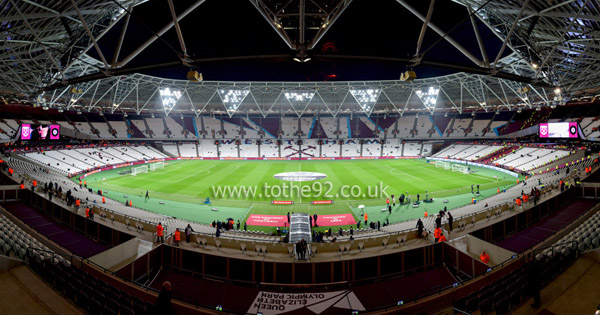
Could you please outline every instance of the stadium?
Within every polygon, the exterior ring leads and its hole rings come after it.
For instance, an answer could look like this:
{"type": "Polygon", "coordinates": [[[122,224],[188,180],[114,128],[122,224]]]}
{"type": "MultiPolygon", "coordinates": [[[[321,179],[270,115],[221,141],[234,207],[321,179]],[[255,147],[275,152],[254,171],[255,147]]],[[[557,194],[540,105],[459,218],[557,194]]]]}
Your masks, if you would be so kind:
{"type": "Polygon", "coordinates": [[[0,267],[2,314],[425,314],[600,314],[600,219],[599,192],[600,87],[599,4],[594,1],[547,1],[289,0],[147,0],[82,1],[0,0],[1,55],[0,70],[0,191],[0,267]]]}

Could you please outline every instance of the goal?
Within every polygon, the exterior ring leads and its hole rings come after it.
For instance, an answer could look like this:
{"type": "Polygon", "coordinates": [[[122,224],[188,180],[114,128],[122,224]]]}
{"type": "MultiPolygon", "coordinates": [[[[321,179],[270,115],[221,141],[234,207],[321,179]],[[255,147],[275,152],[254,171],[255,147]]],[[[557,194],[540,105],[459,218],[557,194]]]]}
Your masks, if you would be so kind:
{"type": "Polygon", "coordinates": [[[445,161],[436,161],[435,164],[436,164],[436,168],[444,168],[446,170],[450,169],[450,163],[445,161]]]}
{"type": "Polygon", "coordinates": [[[464,174],[468,174],[469,173],[468,168],[467,166],[458,164],[452,164],[452,171],[455,172],[460,172],[464,174]]]}
{"type": "Polygon", "coordinates": [[[153,163],[148,166],[150,166],[149,169],[150,171],[154,171],[160,169],[164,169],[164,162],[156,162],[158,163],[153,163]]]}
{"type": "Polygon", "coordinates": [[[136,176],[137,174],[144,173],[148,173],[148,166],[146,165],[138,167],[133,167],[131,170],[131,175],[136,176]]]}

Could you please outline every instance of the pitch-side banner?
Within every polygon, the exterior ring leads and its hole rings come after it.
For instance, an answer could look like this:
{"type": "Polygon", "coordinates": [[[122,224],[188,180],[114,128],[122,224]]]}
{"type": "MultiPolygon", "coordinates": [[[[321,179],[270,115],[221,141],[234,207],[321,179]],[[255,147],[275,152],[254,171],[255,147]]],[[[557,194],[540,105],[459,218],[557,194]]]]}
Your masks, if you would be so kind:
{"type": "Polygon", "coordinates": [[[331,308],[347,309],[349,314],[353,310],[360,311],[365,311],[364,307],[353,292],[348,290],[338,291],[318,293],[276,293],[263,291],[259,292],[254,301],[246,313],[253,314],[261,313],[265,315],[270,315],[283,314],[288,312],[297,311],[304,313],[308,310],[316,314],[327,313],[326,311],[331,308]]]}

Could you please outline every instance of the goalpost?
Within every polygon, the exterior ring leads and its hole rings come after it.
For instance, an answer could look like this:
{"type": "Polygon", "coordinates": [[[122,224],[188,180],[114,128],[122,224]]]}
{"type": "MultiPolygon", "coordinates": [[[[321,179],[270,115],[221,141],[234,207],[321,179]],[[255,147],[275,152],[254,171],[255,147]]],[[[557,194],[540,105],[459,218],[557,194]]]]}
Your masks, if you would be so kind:
{"type": "Polygon", "coordinates": [[[144,173],[148,173],[148,166],[146,165],[138,167],[133,167],[131,170],[131,175],[136,176],[137,174],[144,173]]]}
{"type": "Polygon", "coordinates": [[[446,170],[450,169],[450,163],[445,161],[440,161],[438,160],[434,163],[436,164],[436,168],[444,168],[446,170]]]}
{"type": "Polygon", "coordinates": [[[162,162],[158,162],[150,164],[150,171],[154,171],[160,169],[164,169],[164,162],[160,161],[162,162]]]}
{"type": "Polygon", "coordinates": [[[467,166],[458,164],[452,164],[452,171],[455,172],[460,172],[464,174],[468,174],[469,173],[468,168],[467,166]]]}

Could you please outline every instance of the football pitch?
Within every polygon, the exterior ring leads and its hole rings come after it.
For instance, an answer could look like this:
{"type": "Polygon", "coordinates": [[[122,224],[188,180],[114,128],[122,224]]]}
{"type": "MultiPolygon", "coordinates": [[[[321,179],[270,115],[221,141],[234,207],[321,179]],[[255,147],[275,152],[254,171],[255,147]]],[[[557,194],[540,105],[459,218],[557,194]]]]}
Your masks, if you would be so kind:
{"type": "MultiPolygon", "coordinates": [[[[276,161],[250,160],[246,161],[216,160],[189,160],[167,161],[164,168],[135,175],[119,175],[131,167],[114,169],[97,173],[87,177],[88,187],[104,190],[106,196],[119,201],[132,200],[134,206],[170,216],[203,223],[230,218],[244,222],[251,214],[272,215],[284,215],[290,212],[303,212],[322,215],[348,214],[357,219],[366,211],[371,221],[398,222],[422,216],[424,211],[437,212],[445,206],[451,209],[471,203],[471,185],[480,186],[479,200],[496,193],[497,188],[507,188],[516,183],[516,178],[498,171],[471,166],[471,173],[465,174],[436,167],[434,161],[428,162],[424,159],[391,159],[387,160],[304,160],[276,161]],[[421,201],[427,197],[434,200],[430,203],[420,203],[418,209],[407,204],[395,206],[391,214],[382,210],[386,205],[386,198],[393,194],[397,197],[402,194],[410,197],[413,202],[419,193],[421,201]],[[273,177],[290,172],[301,172],[325,177],[308,181],[289,181],[273,177]],[[290,205],[272,205],[273,200],[294,202],[290,205]],[[333,200],[333,204],[315,205],[312,201],[333,200]],[[146,190],[151,198],[145,201],[146,190]],[[210,205],[204,203],[209,197],[210,205]]],[[[274,227],[255,228],[270,231],[274,227]]]]}

